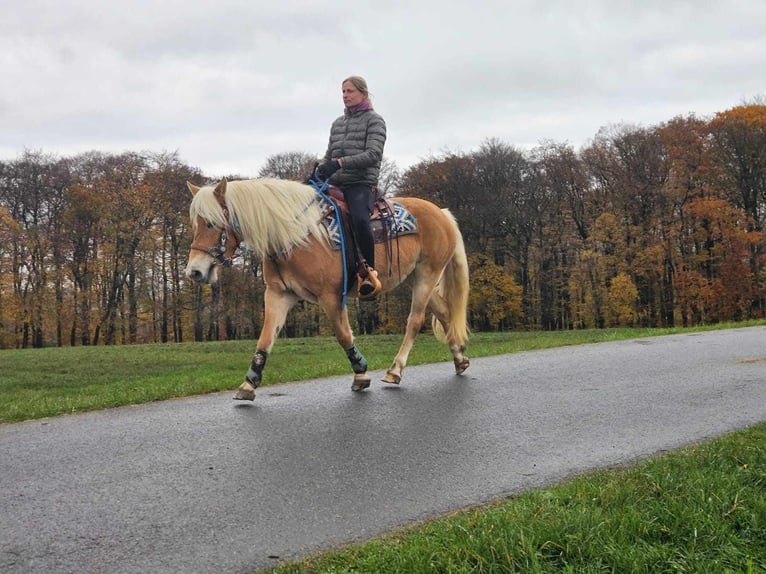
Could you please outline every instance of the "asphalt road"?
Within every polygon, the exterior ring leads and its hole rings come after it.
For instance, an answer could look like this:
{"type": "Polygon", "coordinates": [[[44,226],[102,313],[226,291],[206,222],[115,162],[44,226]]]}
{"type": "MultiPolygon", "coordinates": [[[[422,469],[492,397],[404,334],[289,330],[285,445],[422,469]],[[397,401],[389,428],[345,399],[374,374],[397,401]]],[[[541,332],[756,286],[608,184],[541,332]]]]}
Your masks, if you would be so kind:
{"type": "Polygon", "coordinates": [[[345,543],[357,541],[452,510],[548,484],[587,469],[618,464],[766,421],[766,327],[757,327],[572,347],[476,359],[464,376],[454,376],[451,362],[406,369],[401,389],[375,382],[363,393],[350,392],[351,375],[263,388],[252,405],[232,401],[232,392],[0,426],[0,573],[246,573],[345,543]]]}

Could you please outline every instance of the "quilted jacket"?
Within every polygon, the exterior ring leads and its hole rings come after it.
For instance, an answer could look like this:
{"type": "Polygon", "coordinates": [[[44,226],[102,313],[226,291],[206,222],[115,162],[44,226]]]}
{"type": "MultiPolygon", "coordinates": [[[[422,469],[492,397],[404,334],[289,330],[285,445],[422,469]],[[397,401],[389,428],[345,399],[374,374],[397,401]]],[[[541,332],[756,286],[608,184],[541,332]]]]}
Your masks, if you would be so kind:
{"type": "Polygon", "coordinates": [[[336,119],[331,126],[329,141],[324,160],[341,159],[343,166],[330,179],[331,183],[337,186],[342,187],[349,184],[362,183],[372,186],[377,185],[386,137],[386,125],[384,119],[374,110],[369,109],[355,112],[345,111],[344,115],[336,119]]]}

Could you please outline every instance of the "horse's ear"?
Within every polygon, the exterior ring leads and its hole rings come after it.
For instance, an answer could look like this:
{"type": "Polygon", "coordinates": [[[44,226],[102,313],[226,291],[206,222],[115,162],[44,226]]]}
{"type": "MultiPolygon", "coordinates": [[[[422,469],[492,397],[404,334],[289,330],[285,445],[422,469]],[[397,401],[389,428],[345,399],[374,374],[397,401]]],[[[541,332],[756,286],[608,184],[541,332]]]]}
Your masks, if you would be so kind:
{"type": "Polygon", "coordinates": [[[225,196],[227,183],[227,179],[224,177],[216,186],[214,190],[214,196],[222,206],[225,205],[225,196]]]}
{"type": "Polygon", "coordinates": [[[191,183],[192,182],[187,181],[187,186],[189,190],[193,196],[198,192],[200,188],[191,183]]]}

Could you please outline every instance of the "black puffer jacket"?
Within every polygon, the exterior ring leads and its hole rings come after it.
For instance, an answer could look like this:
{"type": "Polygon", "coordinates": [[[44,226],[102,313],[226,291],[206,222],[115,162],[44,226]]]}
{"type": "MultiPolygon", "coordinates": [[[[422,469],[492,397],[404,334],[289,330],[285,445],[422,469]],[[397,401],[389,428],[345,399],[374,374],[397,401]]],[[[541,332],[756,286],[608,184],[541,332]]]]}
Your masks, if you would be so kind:
{"type": "Polygon", "coordinates": [[[372,186],[377,185],[386,137],[386,125],[384,119],[373,109],[352,112],[346,111],[343,116],[336,119],[332,125],[325,160],[340,159],[343,167],[330,178],[332,184],[341,187],[349,184],[362,183],[372,186]]]}

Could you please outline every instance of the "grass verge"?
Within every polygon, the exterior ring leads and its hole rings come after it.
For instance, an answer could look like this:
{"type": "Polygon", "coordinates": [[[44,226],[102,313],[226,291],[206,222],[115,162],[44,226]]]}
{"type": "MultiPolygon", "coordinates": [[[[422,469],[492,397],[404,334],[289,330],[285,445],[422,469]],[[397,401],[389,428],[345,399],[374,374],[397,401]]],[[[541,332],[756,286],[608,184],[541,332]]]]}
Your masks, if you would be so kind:
{"type": "Polygon", "coordinates": [[[397,532],[364,544],[274,568],[274,574],[418,573],[595,573],[766,573],[766,424],[715,440],[643,461],[632,467],[599,471],[583,475],[552,488],[532,491],[482,508],[474,509],[397,532]]]}

